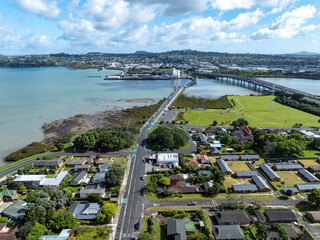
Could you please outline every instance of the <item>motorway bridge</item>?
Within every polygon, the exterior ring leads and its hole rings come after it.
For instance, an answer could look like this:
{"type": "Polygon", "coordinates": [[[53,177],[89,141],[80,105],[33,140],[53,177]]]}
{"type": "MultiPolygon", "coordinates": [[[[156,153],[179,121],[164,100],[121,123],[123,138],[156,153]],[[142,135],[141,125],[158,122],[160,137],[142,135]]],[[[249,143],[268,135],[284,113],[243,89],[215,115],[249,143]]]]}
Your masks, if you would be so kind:
{"type": "Polygon", "coordinates": [[[226,82],[232,84],[237,85],[259,92],[266,94],[271,94],[274,90],[274,93],[279,93],[290,94],[299,93],[304,95],[306,99],[307,99],[320,103],[320,96],[315,95],[308,93],[295,89],[276,84],[266,81],[251,77],[248,77],[228,74],[210,73],[195,73],[195,75],[211,78],[226,82]]]}

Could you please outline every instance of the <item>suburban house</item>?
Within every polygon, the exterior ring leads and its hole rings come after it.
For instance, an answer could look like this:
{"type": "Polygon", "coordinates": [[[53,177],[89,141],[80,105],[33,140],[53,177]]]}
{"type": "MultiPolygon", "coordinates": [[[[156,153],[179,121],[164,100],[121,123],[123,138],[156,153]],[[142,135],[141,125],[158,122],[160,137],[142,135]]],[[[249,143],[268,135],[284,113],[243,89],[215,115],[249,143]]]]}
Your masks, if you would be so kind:
{"type": "Polygon", "coordinates": [[[307,170],[305,169],[300,169],[298,172],[301,177],[309,182],[314,183],[320,182],[320,180],[307,170]]]}
{"type": "Polygon", "coordinates": [[[38,240],[65,240],[69,238],[70,237],[70,233],[71,229],[65,229],[61,230],[61,231],[59,235],[45,235],[41,236],[38,240]]]}
{"type": "Polygon", "coordinates": [[[106,159],[99,159],[96,163],[96,165],[107,164],[112,164],[114,162],[115,158],[113,156],[112,158],[106,159]]]}
{"type": "Polygon", "coordinates": [[[198,158],[200,163],[203,164],[210,164],[210,160],[209,160],[208,156],[204,155],[199,155],[199,157],[198,158]]]}
{"type": "Polygon", "coordinates": [[[187,240],[186,231],[186,229],[185,222],[181,220],[175,219],[169,219],[167,222],[167,236],[171,238],[169,239],[180,240],[187,240]]]}
{"type": "Polygon", "coordinates": [[[293,185],[298,189],[299,192],[311,192],[314,188],[316,189],[320,189],[320,183],[308,183],[304,184],[297,184],[293,185]]]}
{"type": "Polygon", "coordinates": [[[63,164],[63,157],[60,158],[55,160],[37,160],[33,163],[35,167],[41,167],[52,168],[56,168],[54,169],[61,167],[63,164]]]}
{"type": "Polygon", "coordinates": [[[112,169],[113,165],[109,164],[102,164],[98,166],[99,172],[106,172],[112,169]]]}
{"type": "Polygon", "coordinates": [[[7,184],[8,178],[7,176],[3,176],[5,177],[1,177],[0,180],[0,186],[2,186],[6,184],[7,184]]]}
{"type": "Polygon", "coordinates": [[[11,205],[3,210],[2,214],[11,218],[15,220],[22,219],[25,215],[27,208],[27,204],[26,202],[21,200],[18,200],[11,205]]]}
{"type": "Polygon", "coordinates": [[[204,182],[203,185],[203,189],[206,190],[213,186],[213,183],[211,182],[204,182]]]}
{"type": "Polygon", "coordinates": [[[309,165],[309,167],[310,171],[315,173],[320,172],[320,165],[309,165]]]}
{"type": "Polygon", "coordinates": [[[249,135],[248,133],[252,131],[247,127],[245,126],[241,126],[239,130],[234,130],[232,131],[231,136],[236,137],[238,138],[241,143],[244,143],[249,141],[253,141],[253,135],[250,133],[249,135]]]}
{"type": "MultiPolygon", "coordinates": [[[[288,234],[288,239],[293,240],[299,240],[301,239],[300,234],[301,236],[302,232],[297,226],[289,225],[282,225],[283,228],[286,229],[286,230],[288,234]]],[[[278,240],[282,240],[284,239],[280,237],[279,233],[274,231],[268,230],[267,233],[267,239],[278,240]]]]}
{"type": "Polygon", "coordinates": [[[202,133],[197,133],[199,134],[195,134],[194,137],[195,140],[198,141],[203,144],[207,144],[208,143],[208,139],[207,136],[202,133]]]}
{"type": "Polygon", "coordinates": [[[314,223],[320,223],[320,211],[310,211],[308,212],[307,213],[307,214],[310,220],[314,223]]]}
{"type": "Polygon", "coordinates": [[[232,171],[225,161],[221,159],[217,159],[216,162],[219,168],[223,173],[228,174],[232,174],[232,171]]]}
{"type": "Polygon", "coordinates": [[[284,193],[288,194],[290,190],[291,192],[292,190],[292,192],[294,195],[298,193],[299,192],[297,188],[295,187],[283,187],[283,189],[284,193]]]}
{"type": "Polygon", "coordinates": [[[258,176],[258,173],[255,171],[236,171],[235,174],[237,178],[250,178],[254,176],[258,176]]]}
{"type": "Polygon", "coordinates": [[[209,177],[213,174],[212,173],[210,170],[200,170],[198,171],[197,172],[197,176],[200,177],[202,176],[209,177]]]}
{"type": "Polygon", "coordinates": [[[219,211],[215,212],[214,219],[216,221],[217,225],[248,225],[252,222],[251,221],[248,215],[245,211],[241,210],[243,211],[219,211]]]}
{"type": "Polygon", "coordinates": [[[79,192],[81,200],[82,199],[86,199],[90,194],[95,193],[99,194],[102,197],[106,196],[105,195],[105,188],[104,184],[100,183],[99,184],[89,185],[85,187],[81,188],[79,192]]]}
{"type": "Polygon", "coordinates": [[[260,222],[266,222],[266,218],[263,213],[262,213],[260,209],[253,209],[253,211],[259,223],[260,222]]]}
{"type": "Polygon", "coordinates": [[[279,174],[277,174],[266,164],[262,164],[261,163],[260,168],[267,176],[271,181],[279,181],[282,179],[277,175],[279,174]]]}
{"type": "Polygon", "coordinates": [[[78,173],[70,180],[71,185],[72,184],[79,184],[83,182],[87,177],[88,173],[86,171],[82,171],[78,173]]]}
{"type": "Polygon", "coordinates": [[[82,171],[89,171],[90,169],[90,165],[89,164],[85,164],[83,165],[75,165],[73,169],[75,172],[82,171]]]}
{"type": "Polygon", "coordinates": [[[169,176],[170,182],[183,181],[187,180],[188,179],[188,175],[187,174],[177,173],[179,174],[174,174],[169,176]]]}
{"type": "Polygon", "coordinates": [[[245,235],[243,233],[240,226],[238,225],[224,225],[218,226],[220,225],[214,225],[212,228],[212,232],[216,240],[243,240],[245,239],[245,235]]]}
{"type": "Polygon", "coordinates": [[[263,180],[261,176],[254,176],[253,175],[252,180],[257,186],[260,192],[266,192],[271,191],[270,187],[269,186],[264,179],[263,180]]]}
{"type": "Polygon", "coordinates": [[[3,202],[11,202],[17,199],[18,198],[18,194],[16,190],[3,190],[0,194],[0,205],[3,202]]]}
{"type": "Polygon", "coordinates": [[[177,181],[170,182],[170,186],[169,184],[168,189],[176,191],[185,193],[190,192],[196,192],[198,188],[198,186],[192,185],[191,184],[181,180],[177,181]]]}
{"type": "Polygon", "coordinates": [[[251,155],[247,154],[241,154],[243,155],[239,155],[239,159],[245,161],[258,161],[260,157],[258,156],[260,155],[253,155],[255,154],[251,155]]]}
{"type": "Polygon", "coordinates": [[[186,162],[186,164],[194,167],[197,168],[199,167],[199,164],[197,160],[192,159],[188,159],[184,161],[186,162]]]}
{"type": "Polygon", "coordinates": [[[96,219],[96,217],[100,212],[100,207],[98,203],[88,203],[82,204],[78,202],[71,204],[70,208],[69,208],[71,211],[73,216],[77,218],[75,219],[82,220],[92,220],[96,219]]]}
{"type": "Polygon", "coordinates": [[[197,133],[202,133],[203,132],[201,128],[191,128],[190,131],[190,133],[194,134],[197,133]]]}
{"type": "Polygon", "coordinates": [[[219,155],[220,153],[219,149],[214,147],[210,147],[209,151],[211,155],[219,155]]]}
{"type": "Polygon", "coordinates": [[[82,165],[86,164],[87,160],[87,158],[81,158],[78,160],[74,159],[70,160],[66,163],[66,167],[75,167],[77,165],[82,165]]]}
{"type": "Polygon", "coordinates": [[[265,215],[268,221],[268,222],[273,223],[277,222],[280,223],[289,223],[295,221],[296,221],[297,218],[296,217],[292,210],[288,209],[265,209],[265,215]]]}
{"type": "Polygon", "coordinates": [[[302,165],[301,165],[297,163],[277,163],[279,164],[274,164],[273,166],[274,170],[279,171],[297,171],[301,169],[303,169],[302,165]]]}
{"type": "Polygon", "coordinates": [[[232,188],[235,193],[250,193],[257,192],[258,190],[257,186],[254,184],[234,184],[233,183],[232,188]]]}
{"type": "Polygon", "coordinates": [[[98,172],[93,176],[92,181],[94,183],[99,183],[106,182],[105,175],[106,177],[106,172],[98,172]]]}
{"type": "Polygon", "coordinates": [[[213,141],[213,142],[209,144],[210,148],[214,148],[221,149],[222,145],[220,142],[221,141],[213,141]]]}
{"type": "Polygon", "coordinates": [[[18,175],[13,181],[14,185],[23,184],[27,187],[32,188],[38,188],[44,186],[49,186],[47,185],[54,186],[59,186],[62,181],[68,173],[68,171],[61,171],[58,175],[53,178],[46,178],[46,175],[18,175]]]}
{"type": "Polygon", "coordinates": [[[157,153],[156,161],[158,161],[155,163],[159,166],[166,165],[164,166],[173,165],[171,166],[175,167],[179,166],[179,160],[178,153],[157,153]]]}
{"type": "Polygon", "coordinates": [[[276,129],[269,132],[272,134],[279,135],[281,136],[285,136],[289,134],[284,130],[282,129],[276,129]]]}
{"type": "Polygon", "coordinates": [[[217,130],[213,127],[212,126],[207,128],[206,128],[204,132],[207,136],[212,137],[210,136],[216,137],[217,135],[217,130]]]}
{"type": "Polygon", "coordinates": [[[0,223],[0,239],[3,240],[17,240],[16,234],[18,233],[18,229],[19,225],[17,223],[13,224],[13,226],[9,228],[7,223],[0,223]]]}
{"type": "Polygon", "coordinates": [[[221,159],[225,161],[235,161],[239,160],[239,155],[221,155],[220,158],[221,159]]]}

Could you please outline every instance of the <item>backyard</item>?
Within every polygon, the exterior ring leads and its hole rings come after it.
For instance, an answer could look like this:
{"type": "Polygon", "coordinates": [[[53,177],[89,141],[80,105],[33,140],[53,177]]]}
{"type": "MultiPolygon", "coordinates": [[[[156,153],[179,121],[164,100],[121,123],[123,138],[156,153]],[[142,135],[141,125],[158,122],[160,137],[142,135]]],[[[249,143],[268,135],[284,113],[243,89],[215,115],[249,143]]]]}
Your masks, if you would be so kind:
{"type": "Polygon", "coordinates": [[[232,172],[241,171],[251,171],[251,170],[248,165],[244,162],[240,161],[228,161],[227,163],[228,165],[232,171],[232,172]]]}

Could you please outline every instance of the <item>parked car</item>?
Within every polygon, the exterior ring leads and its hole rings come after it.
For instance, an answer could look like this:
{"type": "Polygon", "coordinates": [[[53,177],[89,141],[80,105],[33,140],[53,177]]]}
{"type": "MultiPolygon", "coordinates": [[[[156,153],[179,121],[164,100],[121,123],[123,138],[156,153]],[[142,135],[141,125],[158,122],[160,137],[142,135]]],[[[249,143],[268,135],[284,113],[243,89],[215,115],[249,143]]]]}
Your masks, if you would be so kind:
{"type": "Polygon", "coordinates": [[[212,207],[208,210],[211,211],[218,211],[219,209],[215,207],[212,207]]]}
{"type": "Polygon", "coordinates": [[[188,205],[189,206],[194,206],[198,203],[194,201],[193,202],[189,202],[188,205]]]}
{"type": "Polygon", "coordinates": [[[137,222],[134,226],[136,230],[140,229],[140,222],[137,222]]]}
{"type": "Polygon", "coordinates": [[[145,178],[143,174],[140,178],[142,180],[146,179],[145,178]]]}

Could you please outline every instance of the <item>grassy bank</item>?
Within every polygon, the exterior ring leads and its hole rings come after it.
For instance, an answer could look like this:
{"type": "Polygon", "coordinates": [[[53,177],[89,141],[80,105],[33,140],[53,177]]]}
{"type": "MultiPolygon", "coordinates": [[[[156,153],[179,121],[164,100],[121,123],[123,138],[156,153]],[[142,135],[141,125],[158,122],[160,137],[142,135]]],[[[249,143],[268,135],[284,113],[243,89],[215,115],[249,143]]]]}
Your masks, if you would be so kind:
{"type": "Polygon", "coordinates": [[[183,108],[188,108],[186,107],[193,108],[213,109],[223,109],[232,108],[232,106],[229,102],[227,97],[225,96],[216,99],[206,98],[192,97],[181,94],[176,100],[173,104],[173,106],[183,108]]]}

